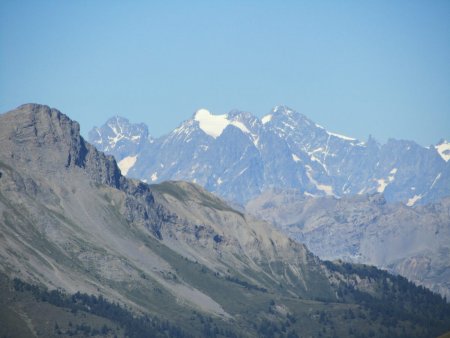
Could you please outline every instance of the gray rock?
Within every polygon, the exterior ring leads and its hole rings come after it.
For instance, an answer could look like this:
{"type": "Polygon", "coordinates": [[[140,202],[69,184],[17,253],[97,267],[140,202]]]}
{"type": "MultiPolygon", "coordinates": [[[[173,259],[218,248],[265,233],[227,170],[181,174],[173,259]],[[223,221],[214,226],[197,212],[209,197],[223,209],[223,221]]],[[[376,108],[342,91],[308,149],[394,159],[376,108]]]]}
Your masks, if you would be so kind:
{"type": "Polygon", "coordinates": [[[341,259],[346,261],[370,264],[403,276],[416,283],[450,298],[450,198],[445,198],[436,203],[422,206],[409,207],[400,203],[388,204],[381,194],[365,195],[337,199],[333,197],[315,198],[306,198],[294,192],[278,190],[267,192],[247,204],[247,211],[273,223],[291,237],[307,245],[310,250],[323,259],[332,260],[341,259]]]}
{"type": "Polygon", "coordinates": [[[243,204],[268,189],[276,188],[297,190],[306,195],[339,197],[358,194],[382,192],[388,202],[400,201],[411,205],[432,202],[450,195],[450,162],[446,152],[450,151],[450,144],[442,140],[435,146],[425,148],[414,142],[390,139],[386,144],[380,144],[371,137],[365,142],[329,132],[306,117],[285,106],[276,106],[270,114],[260,119],[247,112],[233,111],[225,116],[217,117],[203,113],[192,117],[170,133],[157,139],[149,138],[143,125],[134,125],[122,118],[113,118],[100,128],[94,128],[89,134],[90,140],[99,149],[115,156],[119,161],[125,158],[132,158],[132,162],[124,162],[124,171],[128,176],[155,183],[174,179],[192,181],[233,202],[243,204]],[[221,127],[216,131],[209,130],[201,123],[213,118],[221,127]],[[138,145],[132,139],[142,140],[138,145]]]}

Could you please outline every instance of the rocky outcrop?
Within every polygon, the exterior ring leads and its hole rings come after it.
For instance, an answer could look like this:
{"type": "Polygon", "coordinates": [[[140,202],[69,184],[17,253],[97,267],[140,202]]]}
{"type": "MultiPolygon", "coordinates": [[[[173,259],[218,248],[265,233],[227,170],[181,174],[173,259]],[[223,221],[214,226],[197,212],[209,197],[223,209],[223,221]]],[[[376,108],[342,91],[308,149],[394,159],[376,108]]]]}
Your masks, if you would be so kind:
{"type": "Polygon", "coordinates": [[[277,330],[281,336],[295,335],[299,331],[313,337],[322,331],[323,317],[328,321],[327,336],[345,335],[350,328],[359,334],[367,331],[367,324],[392,334],[404,328],[407,336],[434,336],[450,327],[450,309],[441,298],[404,280],[373,268],[322,262],[302,245],[290,239],[265,222],[257,220],[228,206],[224,201],[195,184],[183,182],[168,182],[153,186],[125,178],[119,172],[114,159],[98,152],[80,137],[78,125],[56,110],[37,105],[26,105],[0,116],[0,267],[0,272],[11,278],[18,277],[31,283],[72,293],[80,292],[99,295],[126,306],[136,312],[154,314],[177,323],[197,336],[205,335],[205,330],[193,324],[193,317],[201,318],[201,323],[218,323],[225,335],[251,337],[265,335],[268,330],[277,330]],[[381,310],[379,298],[393,310],[394,315],[387,315],[381,310]],[[382,321],[370,318],[363,323],[358,319],[373,313],[381,317],[382,321]],[[343,321],[343,313],[355,311],[357,316],[343,321]]]}
{"type": "Polygon", "coordinates": [[[373,265],[403,276],[416,283],[450,298],[450,263],[448,256],[450,249],[450,199],[446,198],[437,203],[422,206],[410,207],[400,203],[394,204],[387,203],[381,194],[365,195],[338,199],[334,198],[306,198],[293,192],[284,192],[279,190],[266,193],[248,203],[246,211],[255,214],[276,225],[292,238],[307,245],[310,250],[323,259],[332,260],[339,259],[373,265]]]}
{"type": "Polygon", "coordinates": [[[89,140],[99,149],[115,156],[125,175],[154,183],[170,180],[187,180],[198,184],[230,201],[243,204],[269,189],[295,190],[306,196],[329,196],[342,197],[360,194],[383,193],[388,202],[401,202],[411,205],[429,203],[450,195],[450,162],[447,154],[450,148],[448,142],[442,140],[436,146],[424,147],[412,141],[390,139],[385,144],[381,144],[371,137],[363,141],[331,132],[315,123],[305,116],[285,106],[277,106],[267,115],[260,119],[247,112],[233,111],[224,115],[213,115],[203,108],[169,134],[156,139],[149,138],[147,129],[140,124],[132,124],[126,119],[114,117],[98,128],[94,128],[89,134],[89,140]]]}
{"type": "Polygon", "coordinates": [[[0,127],[0,140],[2,144],[2,155],[25,167],[28,163],[33,163],[33,170],[39,170],[43,173],[51,173],[63,166],[68,168],[77,166],[84,169],[95,182],[119,188],[124,180],[113,157],[98,151],[80,136],[80,127],[78,123],[70,119],[59,111],[43,105],[33,104],[25,104],[12,111],[2,115],[2,123],[0,127]]]}

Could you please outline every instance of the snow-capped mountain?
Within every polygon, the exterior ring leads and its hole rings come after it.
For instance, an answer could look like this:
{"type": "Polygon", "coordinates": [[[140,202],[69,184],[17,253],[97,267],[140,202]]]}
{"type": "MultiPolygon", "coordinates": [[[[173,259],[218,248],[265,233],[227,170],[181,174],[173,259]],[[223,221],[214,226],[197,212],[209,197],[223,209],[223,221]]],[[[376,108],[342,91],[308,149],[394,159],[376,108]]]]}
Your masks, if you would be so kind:
{"type": "Polygon", "coordinates": [[[131,124],[128,119],[117,116],[110,118],[101,128],[93,128],[89,133],[89,139],[98,149],[102,149],[106,152],[111,153],[120,161],[118,164],[123,174],[126,175],[128,171],[136,162],[136,154],[142,150],[146,145],[153,142],[153,140],[148,133],[148,128],[144,123],[136,124],[131,124]]]}
{"type": "Polygon", "coordinates": [[[122,171],[131,177],[139,178],[151,183],[172,179],[187,180],[197,183],[229,200],[244,203],[269,188],[295,189],[307,196],[342,196],[376,192],[383,193],[387,201],[400,201],[410,206],[437,200],[445,196],[450,196],[450,143],[443,141],[433,147],[423,147],[412,141],[390,139],[386,144],[380,144],[370,136],[366,142],[331,132],[299,113],[285,106],[276,106],[270,113],[261,119],[247,112],[235,111],[222,115],[214,115],[205,109],[198,110],[192,117],[170,133],[157,139],[150,139],[144,124],[135,125],[122,118],[113,118],[100,128],[94,128],[89,134],[89,140],[100,150],[114,155],[121,165],[122,171]]]}
{"type": "MultiPolygon", "coordinates": [[[[0,336],[27,337],[85,336],[158,337],[299,337],[298,332],[307,337],[366,336],[368,330],[387,337],[435,337],[450,330],[450,305],[442,298],[399,277],[372,267],[336,262],[323,262],[303,245],[292,240],[269,224],[232,208],[222,200],[197,185],[185,182],[167,182],[151,185],[123,177],[113,157],[101,153],[81,137],[79,124],[57,110],[44,105],[26,104],[0,116],[0,290],[2,306],[0,313],[0,336]],[[98,324],[97,334],[90,328],[98,324]]],[[[250,125],[229,116],[230,124],[223,128],[224,121],[214,121],[208,125],[219,138],[226,133],[240,131],[232,122],[242,122],[251,133],[250,125]]],[[[125,138],[125,129],[113,124],[109,128],[116,131],[111,139],[125,138]]],[[[353,218],[354,213],[346,213],[344,220],[353,218]]],[[[437,227],[440,236],[448,234],[437,227]]]]}
{"type": "Polygon", "coordinates": [[[436,149],[443,159],[447,162],[450,160],[450,142],[449,142],[445,140],[441,140],[435,147],[436,149]]]}

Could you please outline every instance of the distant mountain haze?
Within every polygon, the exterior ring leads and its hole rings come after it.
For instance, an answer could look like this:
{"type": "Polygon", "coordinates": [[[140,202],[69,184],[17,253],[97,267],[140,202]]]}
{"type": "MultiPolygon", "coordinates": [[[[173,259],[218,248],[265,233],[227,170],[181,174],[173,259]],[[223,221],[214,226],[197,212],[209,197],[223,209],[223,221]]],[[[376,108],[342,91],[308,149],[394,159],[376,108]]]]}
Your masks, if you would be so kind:
{"type": "Polygon", "coordinates": [[[381,194],[346,196],[342,198],[329,197],[307,198],[292,191],[271,190],[266,192],[246,204],[246,211],[274,224],[292,238],[304,244],[313,252],[323,259],[331,260],[342,259],[346,261],[369,264],[406,277],[417,284],[425,286],[432,290],[450,298],[450,196],[437,202],[412,208],[400,203],[387,203],[381,194]]]}
{"type": "MultiPolygon", "coordinates": [[[[365,265],[323,262],[303,245],[292,240],[268,223],[236,210],[200,186],[192,183],[172,181],[151,185],[122,176],[114,158],[99,151],[80,136],[78,124],[57,110],[41,105],[27,104],[0,116],[0,290],[1,294],[0,333],[17,336],[18,328],[25,328],[38,337],[69,335],[70,330],[88,330],[93,313],[117,330],[131,330],[105,308],[100,312],[81,304],[82,297],[96,306],[106,299],[125,308],[136,316],[146,314],[160,318],[157,333],[154,319],[141,320],[149,330],[139,331],[130,337],[156,336],[169,337],[236,337],[363,336],[369,331],[369,336],[435,337],[450,330],[450,306],[441,297],[398,276],[365,265]],[[60,293],[68,294],[61,302],[60,293]],[[99,298],[88,298],[91,293],[99,298]]],[[[217,133],[223,127],[221,135],[228,134],[244,143],[239,127],[230,126],[228,117],[208,122],[205,128],[217,133]]],[[[134,138],[136,129],[116,128],[115,145],[132,142],[140,152],[141,139],[134,138]]],[[[228,158],[238,160],[242,152],[227,154],[228,158]]],[[[185,128],[174,135],[186,138],[185,128]]],[[[213,137],[202,132],[197,136],[213,137]]],[[[152,142],[145,136],[145,144],[152,142]]]]}
{"type": "Polygon", "coordinates": [[[447,207],[450,194],[450,143],[444,140],[431,147],[423,147],[412,141],[390,139],[386,144],[380,144],[371,137],[365,142],[331,132],[302,115],[285,106],[277,106],[267,115],[260,119],[247,112],[235,111],[222,115],[215,115],[202,108],[168,135],[155,139],[148,136],[147,129],[140,125],[130,124],[125,118],[113,117],[99,128],[94,128],[89,134],[90,141],[99,149],[115,156],[123,173],[149,182],[159,182],[170,179],[180,179],[194,182],[240,206],[245,210],[274,224],[295,240],[306,244],[315,254],[324,259],[337,259],[374,265],[402,275],[443,295],[450,296],[449,273],[450,214],[447,207]]]}
{"type": "Polygon", "coordinates": [[[424,147],[412,141],[390,139],[386,144],[380,144],[371,137],[365,142],[329,131],[303,115],[285,106],[278,106],[261,119],[248,112],[235,111],[222,115],[215,115],[204,109],[198,110],[193,116],[167,135],[157,138],[150,137],[144,124],[132,124],[125,118],[113,117],[102,126],[89,131],[89,141],[100,150],[115,156],[123,173],[129,176],[153,183],[174,179],[195,182],[226,199],[243,205],[266,190],[276,188],[297,190],[305,196],[333,196],[338,197],[371,193],[382,193],[388,202],[401,202],[409,206],[436,201],[443,197],[450,196],[450,143],[443,139],[433,147],[424,147]]]}

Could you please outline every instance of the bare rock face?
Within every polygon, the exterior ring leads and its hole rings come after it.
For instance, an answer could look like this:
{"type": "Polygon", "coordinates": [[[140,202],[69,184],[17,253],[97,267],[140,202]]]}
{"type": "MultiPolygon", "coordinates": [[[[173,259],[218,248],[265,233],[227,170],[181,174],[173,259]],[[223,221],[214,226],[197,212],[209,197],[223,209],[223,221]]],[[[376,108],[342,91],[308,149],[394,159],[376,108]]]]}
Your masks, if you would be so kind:
{"type": "Polygon", "coordinates": [[[361,323],[360,316],[345,321],[344,314],[354,311],[364,317],[376,312],[384,320],[368,319],[374,328],[395,332],[404,327],[408,336],[435,336],[450,328],[450,308],[440,297],[385,272],[364,266],[323,262],[300,244],[289,238],[267,223],[235,210],[222,200],[195,184],[183,182],[168,182],[151,186],[122,176],[114,159],[99,152],[80,137],[78,124],[57,110],[38,105],[25,105],[0,117],[0,273],[10,278],[18,277],[31,283],[71,293],[80,292],[98,295],[127,306],[137,313],[154,314],[182,325],[196,336],[204,336],[204,331],[192,325],[192,318],[200,314],[209,324],[213,318],[224,327],[245,337],[259,336],[266,333],[267,326],[280,328],[288,322],[290,333],[301,332],[314,337],[323,331],[320,316],[334,324],[328,335],[344,335],[351,329],[363,334],[367,328],[367,321],[361,323]],[[389,326],[383,322],[388,316],[380,310],[380,298],[399,314],[389,326]],[[417,326],[414,321],[419,315],[422,320],[417,326]]]}
{"type": "Polygon", "coordinates": [[[17,228],[6,230],[20,235],[3,243],[0,254],[4,259],[3,271],[13,270],[14,274],[53,287],[60,287],[70,290],[83,289],[91,292],[97,288],[109,296],[123,301],[128,299],[111,285],[129,277],[141,287],[139,270],[156,283],[161,283],[171,294],[208,311],[228,316],[221,307],[207,296],[184,282],[174,283],[176,272],[169,261],[158,250],[164,250],[181,259],[185,258],[202,264],[223,277],[248,280],[261,290],[267,287],[266,283],[284,283],[301,294],[328,294],[334,298],[331,286],[316,291],[312,281],[318,273],[324,281],[321,262],[302,245],[296,243],[264,223],[234,210],[221,200],[198,186],[181,182],[172,182],[153,186],[123,177],[113,157],[105,155],[86,142],[79,134],[79,125],[57,110],[42,105],[28,104],[2,115],[0,124],[1,204],[0,212],[3,227],[17,224],[17,228]],[[302,281],[291,281],[271,272],[270,264],[279,264],[283,261],[287,270],[302,281]],[[28,244],[21,239],[29,230],[40,247],[50,247],[49,251],[38,248],[27,249],[28,244]],[[148,247],[149,236],[160,243],[154,247],[148,247]],[[36,259],[46,261],[42,269],[36,259]],[[68,266],[66,259],[73,261],[68,266]]]}
{"type": "Polygon", "coordinates": [[[291,192],[269,191],[247,204],[247,212],[257,215],[275,224],[292,238],[307,245],[310,250],[323,259],[333,260],[337,259],[374,265],[405,277],[415,282],[450,298],[450,263],[448,256],[450,249],[450,199],[446,198],[437,203],[423,206],[409,207],[403,204],[388,204],[381,194],[365,195],[338,199],[334,198],[307,198],[291,192]]]}
{"type": "Polygon", "coordinates": [[[385,144],[381,144],[371,137],[363,141],[331,132],[315,123],[304,115],[284,106],[278,106],[261,119],[247,112],[233,111],[223,115],[214,115],[204,109],[199,110],[193,117],[168,134],[155,139],[148,136],[148,132],[144,125],[130,123],[125,118],[113,117],[102,126],[89,132],[89,139],[98,149],[114,155],[121,165],[125,175],[154,183],[170,180],[184,180],[194,182],[230,201],[243,204],[270,189],[296,190],[306,196],[330,196],[341,197],[362,194],[383,193],[388,202],[401,202],[412,205],[429,203],[450,195],[450,143],[442,140],[434,146],[424,147],[412,141],[390,139],[385,144]]]}
{"type": "Polygon", "coordinates": [[[112,156],[107,156],[97,150],[81,138],[79,124],[57,110],[42,105],[32,104],[26,104],[2,116],[2,124],[0,128],[0,134],[3,151],[3,155],[10,158],[24,167],[31,163],[33,164],[33,170],[39,170],[43,173],[50,174],[63,166],[67,168],[76,166],[85,169],[93,180],[100,184],[105,184],[116,187],[120,187],[122,178],[119,170],[112,156]]]}

